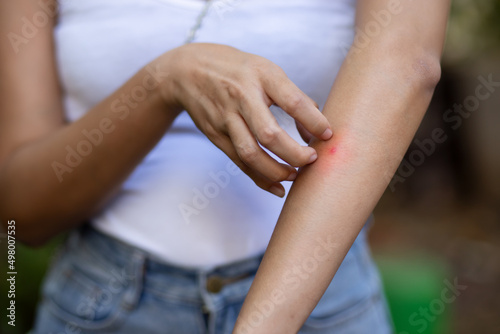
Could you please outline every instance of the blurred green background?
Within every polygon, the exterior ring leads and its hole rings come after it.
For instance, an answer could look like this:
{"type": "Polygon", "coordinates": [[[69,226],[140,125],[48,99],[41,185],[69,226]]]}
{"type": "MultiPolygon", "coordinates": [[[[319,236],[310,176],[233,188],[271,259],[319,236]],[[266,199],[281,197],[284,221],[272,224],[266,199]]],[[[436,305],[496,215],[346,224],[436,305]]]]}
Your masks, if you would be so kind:
{"type": "MultiPolygon", "coordinates": [[[[500,333],[500,212],[500,91],[494,93],[455,131],[443,122],[443,114],[456,103],[462,103],[466,97],[474,93],[478,76],[486,77],[491,74],[495,81],[500,81],[500,0],[454,0],[443,64],[442,80],[416,138],[422,140],[429,137],[432,130],[439,127],[445,129],[449,139],[407,178],[394,189],[385,193],[375,212],[376,223],[370,237],[374,255],[379,264],[398,334],[441,334],[500,333]],[[447,303],[442,300],[442,291],[455,279],[468,287],[453,302],[447,303]]],[[[38,297],[40,283],[54,250],[63,238],[59,238],[43,248],[29,249],[18,243],[16,260],[18,273],[16,291],[17,319],[15,329],[6,325],[5,319],[1,321],[0,333],[25,333],[30,329],[38,297]]],[[[4,236],[0,238],[1,254],[6,254],[6,240],[4,236]]],[[[7,291],[6,279],[2,276],[0,283],[0,291],[7,291]]],[[[6,295],[2,293],[2,310],[6,305],[6,295]]],[[[419,148],[412,144],[408,153],[419,148]]],[[[3,274],[5,261],[1,261],[3,274]]]]}
{"type": "MultiPolygon", "coordinates": [[[[500,82],[500,0],[454,0],[442,67],[442,78],[425,118],[415,138],[421,142],[429,138],[434,129],[442,128],[449,139],[436,146],[436,150],[401,183],[387,190],[375,211],[375,224],[370,236],[373,253],[378,261],[398,334],[467,334],[474,333],[489,334],[500,333],[500,88],[480,103],[479,107],[453,129],[445,120],[446,112],[457,104],[462,104],[471,96],[475,96],[480,77],[487,78],[491,76],[493,81],[500,82]],[[441,293],[454,281],[465,288],[453,301],[448,303],[441,293]]],[[[411,161],[411,153],[422,148],[413,143],[404,159],[411,161]]]]}

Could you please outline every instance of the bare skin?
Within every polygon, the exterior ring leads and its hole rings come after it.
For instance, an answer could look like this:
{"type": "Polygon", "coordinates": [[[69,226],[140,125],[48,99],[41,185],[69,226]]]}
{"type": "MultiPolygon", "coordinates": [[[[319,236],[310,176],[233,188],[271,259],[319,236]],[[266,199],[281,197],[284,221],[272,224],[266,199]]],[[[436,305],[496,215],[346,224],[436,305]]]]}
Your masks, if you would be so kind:
{"type": "MultiPolygon", "coordinates": [[[[351,49],[336,79],[323,112],[331,123],[334,135],[329,141],[321,142],[313,139],[310,145],[316,149],[319,156],[317,161],[301,170],[287,199],[261,265],[240,313],[233,334],[297,333],[320,299],[362,227],[383,193],[410,143],[427,108],[440,75],[440,62],[450,1],[425,0],[421,1],[400,1],[399,10],[390,15],[391,22],[362,47],[356,44],[351,49]],[[299,281],[290,279],[291,274],[299,281]]],[[[387,11],[395,1],[381,0],[359,0],[357,6],[357,38],[375,22],[372,12],[387,11]]]]}
{"type": "MultiPolygon", "coordinates": [[[[40,245],[56,234],[76,226],[99,210],[116,192],[120,185],[166,132],[180,111],[187,110],[193,120],[209,139],[232,159],[258,186],[279,196],[284,196],[284,189],[279,182],[296,179],[295,167],[305,166],[318,158],[315,149],[294,142],[279,126],[269,110],[270,105],[277,104],[318,138],[329,139],[332,135],[328,122],[311,99],[296,87],[279,67],[266,59],[224,45],[204,44],[187,45],[167,52],[143,68],[113,94],[87,112],[82,118],[70,124],[65,123],[53,48],[52,32],[54,19],[26,43],[20,44],[17,53],[7,38],[1,38],[0,53],[0,186],[2,193],[0,201],[0,220],[3,225],[10,219],[16,219],[17,239],[31,245],[40,245]],[[68,151],[77,149],[96,128],[103,133],[102,141],[92,147],[90,153],[79,161],[68,159],[68,151]],[[147,97],[141,101],[129,102],[129,109],[117,108],[114,102],[128,95],[139,86],[147,90],[147,97]],[[258,142],[290,164],[279,164],[258,146],[258,142]]],[[[0,35],[5,36],[12,31],[20,34],[22,16],[31,17],[40,9],[36,0],[0,1],[0,35]]]]}
{"type": "MultiPolygon", "coordinates": [[[[71,124],[64,124],[61,97],[52,47],[52,24],[48,24],[15,55],[7,39],[0,39],[0,151],[0,221],[4,224],[8,219],[16,218],[19,239],[33,245],[40,244],[59,232],[75,226],[102,206],[169,127],[180,110],[186,108],[205,134],[242,168],[258,185],[267,190],[285,180],[294,178],[292,168],[272,162],[256,146],[255,136],[288,162],[298,166],[305,166],[315,156],[314,150],[293,146],[279,129],[261,129],[261,124],[273,124],[263,106],[276,103],[291,114],[313,134],[328,140],[328,121],[316,112],[314,104],[271,64],[260,74],[258,70],[266,61],[227,47],[210,45],[196,45],[177,49],[156,60],[151,66],[169,74],[123,121],[110,107],[113,101],[142,83],[149,72],[144,68],[114,94],[91,110],[80,120],[71,124]],[[98,128],[103,118],[109,118],[116,127],[99,146],[59,183],[51,163],[65,160],[67,145],[74,147],[83,139],[82,131],[98,128]],[[226,96],[209,95],[199,104],[193,105],[190,98],[199,94],[185,77],[203,78],[213,87],[213,93],[225,88],[226,96]],[[179,61],[187,54],[193,57],[203,54],[217,55],[216,59],[238,59],[233,63],[210,61],[214,56],[197,58],[199,71],[192,72],[180,63],[181,73],[168,69],[175,60],[179,61]],[[240,93],[254,86],[253,96],[258,97],[258,105],[248,107],[240,93]],[[250,82],[241,81],[249,75],[240,71],[242,62],[254,69],[250,82]],[[215,75],[202,71],[208,62],[216,68],[215,75]],[[211,127],[202,128],[209,118],[211,127]],[[234,138],[238,132],[247,138],[234,138]],[[290,87],[285,93],[281,86],[290,87]]],[[[320,298],[369,214],[377,202],[403,155],[424,113],[439,75],[439,62],[449,1],[401,1],[403,9],[380,34],[372,38],[368,46],[351,51],[337,78],[324,111],[336,135],[327,142],[311,141],[319,157],[317,162],[301,171],[288,198],[263,262],[237,322],[234,333],[296,333],[320,298]],[[312,256],[323,264],[308,276],[308,283],[294,289],[282,283],[288,269],[301,264],[312,256]],[[259,311],[258,304],[279,292],[279,302],[273,312],[257,326],[251,326],[250,315],[259,311]],[[315,247],[320,240],[329,245],[327,252],[315,253],[315,247]]],[[[30,17],[39,9],[34,0],[0,2],[0,31],[2,35],[19,30],[19,17],[30,17]]],[[[369,11],[387,8],[387,0],[358,0],[358,24],[362,31],[373,20],[369,11]]]]}

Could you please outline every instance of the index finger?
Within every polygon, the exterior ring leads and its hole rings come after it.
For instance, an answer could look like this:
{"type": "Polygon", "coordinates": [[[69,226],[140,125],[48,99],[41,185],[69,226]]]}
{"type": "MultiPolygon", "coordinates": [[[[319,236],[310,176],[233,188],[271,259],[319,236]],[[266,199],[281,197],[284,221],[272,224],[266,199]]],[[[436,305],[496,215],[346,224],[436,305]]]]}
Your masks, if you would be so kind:
{"type": "Polygon", "coordinates": [[[271,100],[293,118],[301,123],[306,130],[319,139],[327,140],[332,137],[332,131],[329,123],[326,118],[316,106],[314,102],[291,81],[281,69],[279,71],[267,72],[266,76],[263,81],[263,87],[271,100]]]}

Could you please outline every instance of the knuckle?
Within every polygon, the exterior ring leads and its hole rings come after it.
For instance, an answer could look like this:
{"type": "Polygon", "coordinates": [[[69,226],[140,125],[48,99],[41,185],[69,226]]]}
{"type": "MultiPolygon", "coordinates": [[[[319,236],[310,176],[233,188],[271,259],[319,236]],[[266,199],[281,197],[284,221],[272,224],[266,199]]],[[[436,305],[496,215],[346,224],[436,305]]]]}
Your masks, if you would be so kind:
{"type": "Polygon", "coordinates": [[[267,147],[268,146],[273,145],[278,139],[280,135],[281,129],[277,126],[265,126],[257,133],[257,137],[260,143],[267,147]]]}
{"type": "Polygon", "coordinates": [[[226,90],[229,97],[236,100],[240,100],[244,98],[245,96],[244,90],[243,90],[241,86],[235,83],[231,82],[225,82],[224,85],[225,90],[226,90]]]}
{"type": "Polygon", "coordinates": [[[243,162],[252,164],[251,163],[255,162],[258,156],[258,152],[259,152],[258,148],[254,145],[250,144],[245,144],[238,147],[237,148],[237,152],[243,162]]]}
{"type": "Polygon", "coordinates": [[[305,100],[301,93],[291,93],[284,97],[286,98],[285,99],[286,103],[285,107],[287,112],[294,111],[301,107],[303,104],[305,100]]]}
{"type": "Polygon", "coordinates": [[[286,77],[285,71],[278,65],[273,62],[269,60],[264,58],[262,69],[266,71],[266,73],[269,73],[273,75],[284,76],[286,77]]]}
{"type": "Polygon", "coordinates": [[[267,71],[272,69],[275,65],[274,63],[264,57],[257,56],[252,58],[252,60],[251,67],[256,71],[262,73],[267,73],[267,71]]]}
{"type": "Polygon", "coordinates": [[[252,70],[259,75],[260,78],[269,84],[272,83],[280,82],[284,81],[287,77],[284,71],[281,67],[269,60],[262,57],[259,57],[252,65],[252,70]]]}

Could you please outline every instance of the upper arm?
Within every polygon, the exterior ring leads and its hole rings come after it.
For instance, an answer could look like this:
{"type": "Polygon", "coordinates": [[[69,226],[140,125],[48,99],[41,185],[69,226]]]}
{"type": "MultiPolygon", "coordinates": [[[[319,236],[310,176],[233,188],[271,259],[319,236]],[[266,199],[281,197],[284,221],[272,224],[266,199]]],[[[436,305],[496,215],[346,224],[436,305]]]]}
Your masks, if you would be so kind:
{"type": "Polygon", "coordinates": [[[36,1],[32,0],[18,0],[14,1],[2,0],[0,4],[0,75],[1,79],[0,84],[0,164],[15,150],[26,143],[46,135],[62,125],[63,121],[60,92],[54,55],[52,31],[55,23],[54,10],[47,12],[48,7],[44,10],[38,3],[54,4],[55,0],[36,1]],[[48,18],[44,23],[43,18],[48,18]]]}
{"type": "Polygon", "coordinates": [[[369,44],[383,44],[388,40],[392,40],[396,38],[400,48],[415,52],[420,50],[430,53],[439,59],[442,51],[449,9],[451,0],[358,0],[357,5],[356,24],[358,32],[360,31],[365,34],[369,44]]]}
{"type": "Polygon", "coordinates": [[[442,53],[450,4],[451,0],[357,0],[356,17],[356,36],[350,53],[368,53],[373,56],[373,63],[380,71],[397,70],[400,75],[411,79],[420,84],[423,81],[432,91],[440,78],[441,73],[440,64],[440,58],[442,53]]]}

